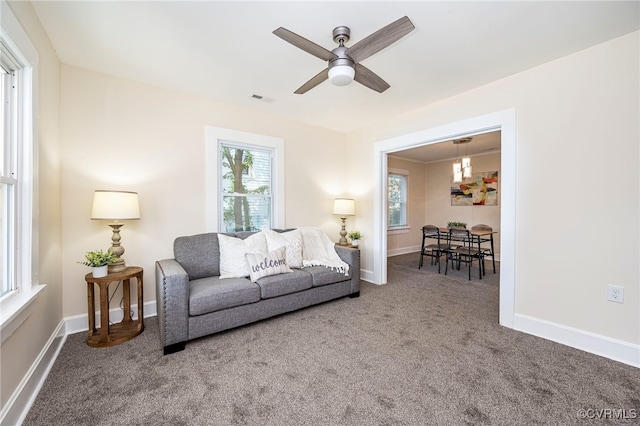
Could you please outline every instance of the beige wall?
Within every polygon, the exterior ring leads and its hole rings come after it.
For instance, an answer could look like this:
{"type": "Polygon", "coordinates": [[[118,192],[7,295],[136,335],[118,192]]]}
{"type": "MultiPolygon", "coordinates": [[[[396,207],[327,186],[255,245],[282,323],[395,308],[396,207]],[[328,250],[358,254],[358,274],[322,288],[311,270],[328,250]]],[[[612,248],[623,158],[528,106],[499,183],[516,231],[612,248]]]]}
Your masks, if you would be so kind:
{"type": "MultiPolygon", "coordinates": [[[[344,134],[301,124],[279,117],[233,107],[202,98],[64,65],[62,69],[62,181],[64,309],[64,317],[86,314],[87,308],[83,277],[89,270],[76,262],[82,259],[85,251],[109,247],[112,235],[106,221],[90,221],[93,192],[97,189],[122,189],[138,191],[140,200],[141,220],[127,222],[120,232],[127,262],[145,268],[144,301],[155,301],[154,264],[156,260],[173,256],[173,240],[178,236],[206,232],[205,127],[209,125],[283,138],[285,146],[285,223],[287,227],[320,226],[337,240],[340,228],[339,220],[331,215],[334,196],[349,195],[345,186],[346,157],[335,154],[344,151],[346,139],[344,134]]],[[[112,306],[117,306],[121,298],[118,293],[112,300],[112,306]]]]}
{"type": "Polygon", "coordinates": [[[11,2],[10,7],[37,49],[39,57],[38,76],[39,130],[37,134],[38,141],[39,163],[37,181],[39,185],[39,193],[36,197],[34,225],[38,227],[39,248],[38,257],[39,282],[48,285],[36,300],[34,312],[0,347],[0,405],[3,409],[29,370],[33,366],[44,347],[62,320],[62,298],[60,214],[60,186],[59,129],[60,63],[29,2],[11,2]]]}
{"type": "MultiPolygon", "coordinates": [[[[516,110],[516,170],[515,241],[515,311],[518,316],[532,318],[634,344],[640,343],[639,244],[639,101],[639,32],[625,36],[411,112],[349,134],[347,155],[372,151],[375,142],[511,108],[516,110]],[[606,300],[608,283],[625,286],[625,304],[615,304],[606,300]],[[603,247],[615,247],[616,250],[598,250],[603,247]],[[594,232],[594,228],[613,231],[594,232]],[[623,224],[624,232],[615,231],[623,224]]],[[[375,178],[373,158],[349,169],[349,180],[355,188],[361,189],[360,203],[366,214],[360,215],[358,225],[364,234],[372,234],[374,208],[372,182],[375,178]]],[[[364,270],[373,270],[374,247],[362,246],[362,265],[364,270]]]]}

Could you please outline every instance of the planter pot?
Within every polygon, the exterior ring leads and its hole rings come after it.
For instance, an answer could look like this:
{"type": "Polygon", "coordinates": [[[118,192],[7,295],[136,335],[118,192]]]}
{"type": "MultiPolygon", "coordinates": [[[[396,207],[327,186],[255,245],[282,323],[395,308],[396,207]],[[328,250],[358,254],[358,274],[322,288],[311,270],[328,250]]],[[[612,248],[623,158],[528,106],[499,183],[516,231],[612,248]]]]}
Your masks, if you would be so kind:
{"type": "Polygon", "coordinates": [[[104,277],[108,275],[108,265],[104,265],[104,266],[97,267],[93,267],[92,269],[92,273],[94,278],[99,278],[104,277]]]}
{"type": "Polygon", "coordinates": [[[359,240],[352,240],[351,246],[352,245],[353,247],[357,247],[359,244],[359,240]]]}

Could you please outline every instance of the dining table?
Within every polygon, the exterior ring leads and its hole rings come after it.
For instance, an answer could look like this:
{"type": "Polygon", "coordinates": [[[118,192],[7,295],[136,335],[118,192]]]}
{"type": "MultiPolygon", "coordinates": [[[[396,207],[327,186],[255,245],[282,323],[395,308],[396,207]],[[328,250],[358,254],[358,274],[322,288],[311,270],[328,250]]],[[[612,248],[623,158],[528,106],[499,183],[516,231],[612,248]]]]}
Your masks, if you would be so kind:
{"type": "MultiPolygon", "coordinates": [[[[496,268],[495,270],[494,241],[493,235],[498,233],[494,230],[478,229],[468,229],[469,233],[473,238],[477,238],[478,248],[484,241],[484,243],[488,242],[490,244],[492,263],[493,271],[495,274],[496,268]]],[[[446,227],[440,227],[440,233],[444,235],[448,235],[450,228],[446,227]]]]}

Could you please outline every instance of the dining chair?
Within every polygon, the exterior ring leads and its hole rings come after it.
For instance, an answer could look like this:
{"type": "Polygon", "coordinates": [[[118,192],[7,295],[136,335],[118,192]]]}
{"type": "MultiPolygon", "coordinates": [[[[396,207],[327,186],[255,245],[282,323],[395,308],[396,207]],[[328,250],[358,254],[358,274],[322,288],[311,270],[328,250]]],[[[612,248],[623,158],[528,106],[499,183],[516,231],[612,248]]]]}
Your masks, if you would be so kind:
{"type": "Polygon", "coordinates": [[[419,265],[419,270],[423,265],[423,258],[426,256],[431,258],[431,266],[435,261],[438,265],[438,272],[439,274],[441,269],[440,264],[440,259],[445,253],[448,247],[448,243],[445,236],[441,234],[439,227],[432,225],[426,225],[422,227],[422,241],[419,265]],[[434,242],[429,243],[430,239],[434,242]]]}
{"type": "MultiPolygon", "coordinates": [[[[486,272],[486,268],[484,266],[484,257],[491,257],[493,269],[493,273],[496,274],[495,263],[494,251],[493,244],[493,239],[492,235],[487,235],[489,236],[480,237],[480,247],[482,251],[483,257],[483,276],[486,272]],[[489,246],[485,245],[489,242],[489,246]]],[[[487,231],[492,232],[493,230],[491,226],[484,224],[477,224],[472,226],[471,231],[487,231]]]]}
{"type": "Polygon", "coordinates": [[[479,239],[472,235],[468,229],[462,228],[450,228],[448,238],[449,246],[446,252],[446,258],[445,275],[447,275],[449,262],[451,260],[452,266],[456,264],[459,271],[461,262],[467,264],[468,268],[468,279],[471,280],[471,269],[474,259],[478,261],[479,278],[482,279],[483,271],[483,253],[480,247],[479,239]],[[461,246],[455,246],[455,242],[464,244],[461,246]]]}

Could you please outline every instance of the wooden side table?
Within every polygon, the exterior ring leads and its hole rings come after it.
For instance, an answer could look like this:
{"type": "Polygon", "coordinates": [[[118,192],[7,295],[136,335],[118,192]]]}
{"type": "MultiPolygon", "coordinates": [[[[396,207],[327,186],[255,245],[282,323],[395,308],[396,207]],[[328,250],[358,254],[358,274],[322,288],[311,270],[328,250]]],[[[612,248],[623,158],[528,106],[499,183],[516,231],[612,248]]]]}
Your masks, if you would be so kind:
{"type": "Polygon", "coordinates": [[[122,271],[111,273],[104,277],[94,278],[92,272],[86,275],[88,299],[88,314],[89,330],[87,340],[88,345],[94,347],[107,347],[117,345],[127,341],[142,333],[144,329],[143,318],[143,267],[128,267],[122,271]],[[108,288],[111,282],[123,281],[124,313],[123,321],[116,324],[109,324],[109,311],[108,288]],[[137,282],[138,308],[138,317],[137,321],[132,320],[131,313],[130,278],[135,278],[137,282]],[[100,329],[96,329],[95,316],[94,284],[98,284],[100,291],[100,329]]]}

